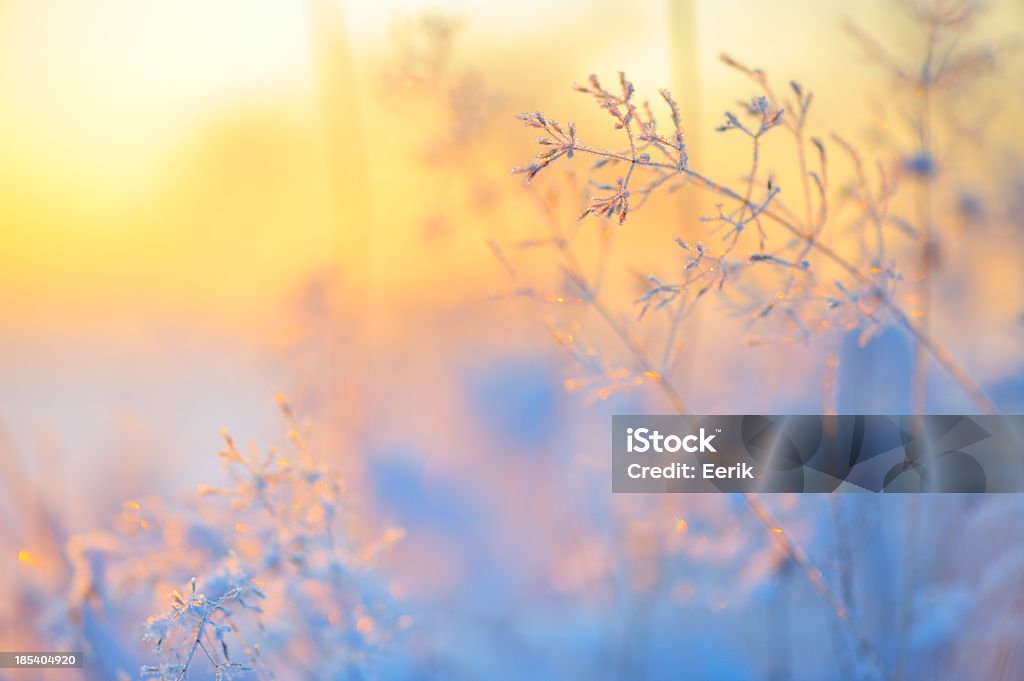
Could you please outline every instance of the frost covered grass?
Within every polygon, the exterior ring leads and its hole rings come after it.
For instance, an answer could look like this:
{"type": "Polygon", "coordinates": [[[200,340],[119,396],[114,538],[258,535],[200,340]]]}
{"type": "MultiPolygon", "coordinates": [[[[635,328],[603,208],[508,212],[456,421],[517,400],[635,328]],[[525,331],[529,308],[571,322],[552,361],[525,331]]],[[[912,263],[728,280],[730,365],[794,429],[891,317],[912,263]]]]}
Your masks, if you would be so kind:
{"type": "MultiPolygon", "coordinates": [[[[667,89],[660,93],[671,114],[671,131],[659,133],[659,122],[648,102],[634,102],[635,88],[620,72],[617,92],[606,89],[595,76],[575,90],[593,96],[623,134],[625,146],[617,150],[592,146],[578,139],[575,124],[562,125],[538,112],[519,116],[525,125],[545,133],[536,140],[542,148],[532,163],[514,169],[529,182],[559,159],[571,159],[577,153],[595,158],[591,172],[621,170],[613,183],[594,178],[589,183],[597,191],[578,220],[594,215],[624,223],[631,208],[640,208],[657,190],[671,192],[689,184],[704,189],[731,206],[719,203],[717,215],[702,219],[715,225],[721,246],[714,247],[675,238],[681,253],[683,279],[666,283],[651,274],[649,287],[638,299],[641,319],[650,309],[667,310],[672,320],[662,363],[638,357],[643,373],[670,372],[680,348],[671,345],[686,314],[709,293],[728,294],[729,288],[750,299],[744,306],[756,325],[766,318],[780,319],[784,336],[808,337],[825,329],[863,329],[862,344],[887,321],[900,326],[955,379],[983,413],[994,413],[992,402],[951,353],[911,320],[925,313],[905,310],[896,295],[896,286],[905,277],[886,253],[886,232],[899,230],[917,237],[917,232],[885,216],[892,190],[883,165],[879,165],[882,188],[878,197],[868,186],[860,153],[838,133],[831,133],[833,144],[849,156],[857,170],[858,191],[873,228],[873,243],[864,237],[865,249],[856,257],[845,256],[821,237],[829,231],[828,156],[823,139],[804,136],[813,94],[794,81],[789,86],[793,100],[782,100],[775,94],[765,73],[723,55],[722,62],[749,75],[762,90],[744,105],[748,123],[729,110],[718,132],[737,131],[751,140],[751,162],[744,187],[732,188],[711,178],[690,166],[678,107],[667,89]],[[779,195],[781,190],[770,171],[764,171],[760,151],[762,137],[785,123],[794,138],[803,185],[802,206],[788,206],[779,195]],[[743,280],[755,267],[775,270],[769,282],[743,280]],[[807,144],[815,147],[817,168],[808,171],[807,144]],[[745,251],[738,253],[742,237],[753,229],[755,235],[745,251]],[[767,226],[779,229],[769,248],[767,226]]],[[[558,233],[549,241],[562,255],[573,298],[592,304],[599,286],[575,267],[569,239],[558,233]]],[[[678,409],[685,409],[678,394],[671,396],[678,409]]]]}
{"type": "MultiPolygon", "coordinates": [[[[660,679],[680,676],[719,681],[1018,677],[1022,625],[1020,500],[1015,497],[886,498],[701,495],[608,495],[606,425],[611,413],[776,408],[796,412],[902,412],[922,404],[995,411],[1023,393],[1007,367],[1004,386],[974,370],[990,347],[962,340],[1018,324],[1019,302],[986,256],[1020,244],[1020,172],[999,174],[985,138],[986,79],[998,72],[1003,52],[970,37],[979,16],[973,3],[946,0],[902,5],[918,31],[895,44],[849,22],[850,47],[884,67],[855,88],[881,93],[878,102],[863,101],[864,125],[835,125],[833,100],[848,83],[836,73],[790,81],[723,54],[720,80],[697,91],[710,98],[729,81],[741,84],[715,124],[698,131],[682,92],[655,91],[650,73],[586,78],[567,96],[536,90],[563,75],[545,53],[549,71],[523,81],[528,49],[478,57],[460,41],[473,26],[437,13],[400,23],[389,62],[369,74],[380,108],[365,126],[336,125],[337,164],[381,183],[383,238],[359,209],[358,232],[374,236],[376,269],[402,270],[395,301],[378,291],[337,284],[347,270],[316,277],[287,317],[287,375],[303,415],[313,413],[318,435],[281,400],[286,442],[280,449],[258,450],[223,431],[219,473],[185,499],[134,495],[100,531],[69,536],[47,485],[5,464],[0,545],[18,560],[10,611],[0,611],[0,634],[22,648],[84,650],[84,679],[660,679]],[[514,139],[521,125],[538,137],[536,154],[509,182],[508,167],[529,154],[514,139]],[[513,114],[532,100],[558,113],[513,114]],[[553,343],[523,327],[539,317],[553,343]],[[988,274],[998,289],[973,289],[988,274]],[[485,238],[501,266],[486,259],[485,238]]],[[[622,25],[597,38],[589,17],[565,15],[572,27],[550,45],[580,37],[578,61],[604,64],[630,47],[622,25]]],[[[337,196],[340,206],[368,192],[353,183],[337,196]]],[[[721,36],[744,51],[775,48],[721,36]]],[[[541,28],[557,26],[558,9],[546,8],[541,28]]],[[[190,471],[196,452],[173,452],[190,471]]],[[[652,48],[647,28],[633,47],[652,48]]]]}
{"type": "Polygon", "coordinates": [[[220,455],[232,485],[202,487],[186,509],[151,499],[127,502],[114,531],[73,538],[69,548],[73,569],[68,613],[55,619],[64,625],[63,635],[84,642],[97,674],[136,676],[127,666],[129,659],[152,660],[141,665],[142,677],[165,680],[257,678],[261,679],[352,678],[369,675],[410,622],[375,573],[376,559],[404,534],[397,528],[387,529],[377,540],[358,544],[349,533],[350,514],[343,482],[313,456],[308,428],[298,422],[286,401],[278,400],[289,429],[289,447],[260,453],[252,446],[243,452],[226,430],[220,455]],[[148,652],[135,646],[105,660],[103,653],[106,638],[137,629],[143,623],[148,652]],[[147,620],[144,613],[148,607],[159,608],[147,620]]]}

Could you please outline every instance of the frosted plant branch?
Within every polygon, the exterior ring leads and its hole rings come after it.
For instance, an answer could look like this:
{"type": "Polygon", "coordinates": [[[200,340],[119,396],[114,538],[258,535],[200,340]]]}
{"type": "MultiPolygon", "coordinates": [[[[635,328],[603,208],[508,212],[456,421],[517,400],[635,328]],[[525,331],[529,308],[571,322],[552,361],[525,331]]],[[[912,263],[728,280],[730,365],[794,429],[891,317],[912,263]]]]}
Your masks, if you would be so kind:
{"type": "Polygon", "coordinates": [[[170,658],[164,665],[143,667],[141,671],[144,678],[172,679],[179,681],[189,678],[197,653],[201,651],[213,667],[216,680],[230,679],[255,669],[232,661],[226,636],[237,630],[230,623],[233,612],[227,608],[230,603],[237,603],[241,608],[258,609],[255,605],[246,602],[246,597],[265,598],[264,594],[244,577],[221,595],[212,599],[197,591],[197,578],[191,579],[188,597],[175,590],[171,595],[171,609],[164,614],[152,617],[147,621],[144,639],[154,642],[157,652],[170,658]],[[182,639],[185,643],[184,655],[176,646],[182,639]]]}
{"type": "MultiPolygon", "coordinates": [[[[532,163],[514,169],[514,173],[523,175],[527,182],[561,158],[572,158],[577,152],[597,158],[592,170],[598,170],[612,164],[628,164],[627,172],[612,184],[596,184],[598,190],[606,193],[595,196],[580,218],[590,215],[615,216],[621,225],[629,214],[631,196],[636,192],[645,198],[661,187],[672,182],[694,185],[735,203],[737,207],[732,213],[722,211],[716,219],[730,225],[730,242],[723,251],[722,258],[734,249],[745,225],[763,218],[775,224],[799,244],[801,253],[813,253],[839,269],[864,289],[863,297],[887,311],[896,323],[907,330],[916,343],[933,357],[984,413],[995,413],[994,405],[948,349],[918,325],[893,297],[886,270],[875,266],[868,273],[818,238],[827,220],[823,174],[808,174],[808,181],[818,185],[822,200],[818,223],[802,226],[785,207],[771,205],[778,191],[770,178],[762,199],[754,198],[754,177],[742,192],[716,181],[689,166],[677,108],[668,92],[661,92],[672,113],[674,133],[670,138],[657,132],[657,121],[652,114],[640,123],[638,111],[650,112],[650,106],[639,108],[632,103],[634,88],[624,76],[619,76],[623,94],[618,95],[604,89],[596,77],[591,77],[589,87],[576,86],[577,90],[593,95],[626,135],[627,147],[619,150],[601,148],[580,141],[574,123],[565,127],[539,112],[519,116],[527,126],[544,130],[549,135],[538,140],[545,148],[532,163]]],[[[751,169],[756,172],[758,139],[786,119],[782,109],[763,96],[753,99],[746,112],[755,118],[754,124],[744,123],[734,114],[728,113],[721,131],[738,130],[754,140],[755,160],[751,169]]],[[[759,250],[753,254],[754,262],[794,261],[786,258],[766,258],[763,235],[759,250]]],[[[801,118],[805,115],[811,97],[798,85],[793,87],[800,97],[801,118]]],[[[824,164],[824,144],[816,140],[824,164]]],[[[804,123],[801,119],[795,129],[802,132],[804,123]]],[[[724,278],[729,268],[722,268],[719,275],[724,278]]],[[[802,266],[805,259],[794,260],[802,266]]]]}

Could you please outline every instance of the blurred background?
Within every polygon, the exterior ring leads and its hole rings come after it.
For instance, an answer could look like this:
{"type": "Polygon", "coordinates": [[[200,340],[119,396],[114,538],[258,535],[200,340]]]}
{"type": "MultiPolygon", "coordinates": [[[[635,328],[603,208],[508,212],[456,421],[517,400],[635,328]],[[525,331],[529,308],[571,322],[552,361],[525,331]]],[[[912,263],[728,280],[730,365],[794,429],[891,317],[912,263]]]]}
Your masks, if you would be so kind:
{"type": "MultiPolygon", "coordinates": [[[[61,556],[74,535],[108,529],[126,501],[152,497],[183,505],[198,485],[220,481],[221,426],[261,449],[287,441],[273,395],[283,393],[310,426],[316,455],[340,472],[357,513],[356,535],[399,525],[406,535],[376,569],[414,623],[404,665],[392,678],[699,678],[704,679],[1017,678],[1024,668],[1019,499],[957,496],[910,499],[772,497],[765,502],[849,606],[884,664],[878,666],[832,615],[793,562],[736,497],[624,498],[611,496],[606,443],[610,413],[659,412],[672,408],[648,381],[634,378],[629,355],[599,319],[566,301],[557,259],[531,246],[553,220],[580,231],[586,262],[599,261],[603,234],[614,232],[607,286],[617,319],[652,344],[657,322],[637,321],[635,279],[679,270],[672,238],[713,239],[699,217],[715,213],[715,199],[690,188],[654,198],[621,227],[573,222],[585,203],[578,188],[586,161],[525,187],[509,172],[535,154],[534,136],[514,116],[539,109],[610,145],[610,119],[570,86],[594,72],[610,83],[625,70],[644,99],[669,86],[680,102],[693,166],[726,183],[741,182],[751,155],[743,139],[714,132],[725,112],[758,92],[749,79],[719,62],[721,51],[765,71],[780,91],[793,79],[815,93],[810,132],[827,140],[834,130],[858,145],[870,172],[903,180],[892,213],[911,215],[921,184],[932,184],[938,249],[928,326],[1003,413],[1019,413],[1024,403],[1024,273],[1024,159],[1019,137],[1022,5],[996,0],[963,29],[963,43],[992,47],[992,67],[936,97],[934,175],[915,180],[915,90],[864,51],[847,26],[855,22],[910,71],[927,44],[918,13],[889,3],[720,1],[515,3],[435,2],[114,1],[0,1],[0,433],[5,479],[0,486],[0,600],[19,604],[0,618],[0,650],[47,649],[62,639],[37,617],[47,599],[62,600],[75,569],[61,556]],[[563,350],[566,332],[600,368],[595,377],[563,350]],[[525,296],[494,253],[495,244],[533,291],[525,296]]],[[[749,315],[709,307],[685,321],[678,383],[694,413],[911,413],[912,342],[896,325],[883,323],[868,340],[856,322],[810,338],[751,330],[749,315]]],[[[850,162],[832,146],[836,242],[853,253],[858,222],[850,162]]],[[[940,368],[932,366],[925,409],[935,413],[974,413],[978,407],[940,368]]],[[[113,608],[106,619],[133,662],[146,651],[130,613],[113,608]]],[[[762,150],[785,192],[797,168],[782,138],[762,150]]],[[[913,262],[914,240],[905,238],[892,255],[913,262]]],[[[112,663],[87,678],[112,678],[129,664],[112,663]]],[[[920,306],[909,283],[899,292],[910,310],[920,306]]]]}

